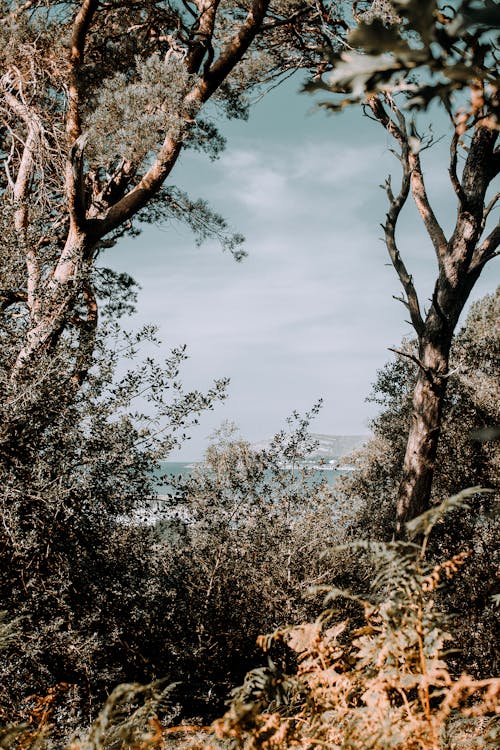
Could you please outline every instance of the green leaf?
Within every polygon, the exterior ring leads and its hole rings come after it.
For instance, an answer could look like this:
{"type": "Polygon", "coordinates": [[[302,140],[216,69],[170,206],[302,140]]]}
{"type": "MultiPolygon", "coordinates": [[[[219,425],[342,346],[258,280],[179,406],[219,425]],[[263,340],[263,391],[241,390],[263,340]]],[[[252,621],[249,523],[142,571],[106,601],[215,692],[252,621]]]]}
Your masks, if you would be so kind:
{"type": "Polygon", "coordinates": [[[402,69],[402,65],[391,56],[386,54],[374,55],[365,55],[355,52],[344,52],[335,68],[326,78],[326,82],[331,91],[338,92],[350,92],[354,97],[361,98],[383,88],[382,83],[389,81],[393,74],[402,69]]]}
{"type": "Polygon", "coordinates": [[[380,20],[376,19],[369,23],[362,23],[349,34],[348,40],[351,46],[364,49],[368,54],[377,54],[389,52],[411,57],[413,53],[412,49],[408,44],[401,36],[398,29],[394,26],[390,27],[385,26],[380,20]]]}

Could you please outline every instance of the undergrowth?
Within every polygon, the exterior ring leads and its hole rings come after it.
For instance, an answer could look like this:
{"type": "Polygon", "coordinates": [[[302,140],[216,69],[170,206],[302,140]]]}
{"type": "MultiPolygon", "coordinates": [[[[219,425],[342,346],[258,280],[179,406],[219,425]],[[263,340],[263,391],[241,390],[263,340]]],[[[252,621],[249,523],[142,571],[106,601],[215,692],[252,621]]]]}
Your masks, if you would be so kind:
{"type": "MultiPolygon", "coordinates": [[[[268,656],[267,666],[249,672],[242,686],[233,691],[228,711],[210,727],[167,726],[175,722],[175,708],[170,697],[175,686],[156,683],[147,686],[121,685],[112,693],[89,731],[73,739],[65,750],[132,750],[179,747],[203,750],[230,748],[245,750],[284,750],[288,748],[344,750],[491,750],[499,743],[500,678],[477,680],[466,674],[453,678],[446,661],[448,645],[452,639],[435,601],[435,592],[460,570],[468,555],[461,552],[438,564],[426,563],[426,551],[431,531],[449,511],[467,508],[467,499],[478,490],[474,488],[454,496],[408,524],[408,531],[415,541],[386,543],[359,541],[355,544],[369,553],[377,573],[369,598],[333,587],[323,587],[326,608],[315,621],[279,628],[272,634],[259,637],[259,644],[268,656]],[[294,663],[294,669],[283,670],[279,664],[294,663]]],[[[0,747],[28,750],[57,748],[50,739],[53,722],[53,710],[50,697],[39,705],[26,725],[0,728],[0,747]]],[[[5,625],[0,633],[0,642],[11,637],[5,625]]]]}
{"type": "MultiPolygon", "coordinates": [[[[316,621],[279,629],[274,633],[260,638],[260,646],[270,655],[277,644],[283,644],[296,656],[297,668],[291,674],[280,671],[269,656],[268,666],[249,673],[244,684],[233,693],[233,699],[225,716],[213,724],[216,738],[228,741],[229,747],[245,749],[326,748],[348,750],[441,750],[458,746],[457,734],[467,726],[468,748],[497,748],[500,737],[498,720],[500,692],[500,679],[475,680],[465,673],[454,679],[446,664],[446,649],[452,638],[434,600],[437,589],[458,572],[468,555],[459,553],[437,565],[427,563],[425,555],[431,531],[449,511],[466,508],[467,500],[478,488],[464,491],[412,521],[407,527],[415,543],[388,543],[358,542],[370,554],[376,574],[371,596],[366,598],[333,587],[325,588],[325,609],[316,621]],[[346,602],[355,603],[361,617],[342,618],[346,602]]],[[[206,743],[196,747],[215,748],[218,744],[206,743]]]]}

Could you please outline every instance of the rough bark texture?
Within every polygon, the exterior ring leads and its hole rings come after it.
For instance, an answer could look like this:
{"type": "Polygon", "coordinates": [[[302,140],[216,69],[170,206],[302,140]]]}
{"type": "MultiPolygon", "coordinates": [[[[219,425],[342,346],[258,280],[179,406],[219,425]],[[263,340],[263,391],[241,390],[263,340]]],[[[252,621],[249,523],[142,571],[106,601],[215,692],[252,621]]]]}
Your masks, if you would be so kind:
{"type": "Polygon", "coordinates": [[[403,535],[405,522],[417,516],[427,509],[431,491],[442,418],[442,412],[447,381],[446,377],[451,337],[444,335],[436,337],[436,343],[429,341],[423,341],[420,348],[419,359],[425,369],[420,369],[413,395],[412,419],[409,431],[401,481],[398,494],[397,515],[397,534],[403,535]]]}
{"type": "Polygon", "coordinates": [[[374,98],[369,103],[374,116],[398,142],[403,173],[402,183],[398,196],[393,193],[390,182],[385,183],[389,202],[389,209],[384,226],[387,249],[406,296],[401,300],[408,309],[418,342],[418,353],[397,352],[412,359],[419,369],[413,396],[413,407],[397,502],[396,533],[398,537],[405,537],[405,523],[428,509],[431,501],[431,491],[448,377],[450,346],[460,315],[486,262],[495,256],[499,241],[498,225],[482,240],[487,216],[494,204],[485,205],[486,192],[498,169],[498,153],[495,149],[498,131],[479,124],[475,126],[461,178],[456,173],[458,135],[454,136],[451,146],[450,178],[457,197],[458,207],[456,224],[451,237],[447,240],[428,199],[419,155],[411,150],[409,132],[404,118],[391,101],[374,98]],[[438,273],[428,314],[422,316],[415,287],[398,249],[395,236],[397,220],[410,191],[434,248],[438,265],[438,273]]]}
{"type": "MultiPolygon", "coordinates": [[[[76,357],[76,369],[71,381],[76,385],[88,367],[83,364],[94,337],[88,333],[97,325],[96,302],[90,284],[91,265],[101,240],[128,222],[158,193],[176,163],[193,123],[193,116],[216,91],[245,53],[260,30],[270,0],[254,0],[247,14],[214,63],[211,43],[218,4],[200,0],[198,8],[200,25],[191,50],[185,61],[189,73],[193,75],[193,85],[186,91],[179,115],[184,124],[175,132],[166,132],[162,144],[151,165],[134,185],[130,183],[136,173],[132,164],[124,162],[106,189],[89,202],[83,154],[86,142],[82,129],[80,108],[84,83],[83,67],[87,40],[97,13],[105,13],[94,0],[84,0],[75,15],[72,29],[70,50],[67,62],[67,106],[66,127],[68,148],[65,168],[64,191],[67,210],[67,234],[58,259],[43,289],[39,289],[40,274],[36,259],[36,251],[27,244],[26,254],[28,289],[27,299],[31,314],[31,324],[10,372],[12,398],[15,402],[31,377],[38,357],[56,345],[70,318],[78,300],[83,301],[88,314],[81,327],[88,334],[79,337],[81,348],[76,357]]],[[[16,181],[13,187],[13,196],[18,207],[15,216],[16,229],[24,232],[29,222],[28,207],[33,176],[36,168],[33,152],[37,148],[40,128],[38,121],[23,102],[21,84],[15,87],[8,78],[4,95],[7,102],[20,118],[25,121],[28,133],[16,181]]],[[[5,296],[5,304],[10,303],[11,297],[5,296]]]]}

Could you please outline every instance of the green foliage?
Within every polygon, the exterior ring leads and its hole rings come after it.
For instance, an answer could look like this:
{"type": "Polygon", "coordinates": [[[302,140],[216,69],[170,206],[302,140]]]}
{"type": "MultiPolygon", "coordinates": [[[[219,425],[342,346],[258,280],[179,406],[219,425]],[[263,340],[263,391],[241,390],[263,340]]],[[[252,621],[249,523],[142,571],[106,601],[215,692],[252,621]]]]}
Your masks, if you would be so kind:
{"type": "MultiPolygon", "coordinates": [[[[219,242],[223,250],[230,252],[238,262],[247,256],[243,246],[244,236],[237,232],[232,232],[227,222],[222,216],[211,209],[207,202],[201,199],[193,200],[184,192],[173,186],[164,186],[158,193],[138,214],[138,219],[148,224],[164,224],[168,221],[176,221],[186,224],[194,234],[195,241],[198,246],[204,242],[211,239],[219,242]]],[[[138,234],[139,230],[132,232],[138,234]]]]}
{"type": "Polygon", "coordinates": [[[497,92],[499,75],[495,53],[500,15],[498,4],[492,0],[482,3],[466,0],[452,4],[427,0],[390,0],[380,12],[361,15],[358,26],[349,33],[347,40],[351,49],[332,55],[329,59],[334,69],[320,81],[314,81],[305,88],[312,91],[320,89],[347,95],[339,102],[325,102],[324,107],[339,109],[348,104],[362,102],[368,97],[383,92],[392,94],[402,92],[406,95],[407,107],[424,109],[437,98],[450,110],[453,95],[469,86],[478,92],[470,103],[472,115],[477,115],[486,104],[487,116],[497,120],[498,111],[497,92]]]}
{"type": "MultiPolygon", "coordinates": [[[[250,673],[242,689],[236,690],[227,714],[213,726],[219,739],[227,739],[233,748],[302,748],[318,746],[363,750],[433,750],[448,747],[447,728],[454,711],[463,711],[466,716],[494,716],[500,693],[500,679],[476,681],[464,674],[453,680],[445,659],[445,645],[451,638],[444,628],[445,620],[436,606],[435,594],[443,579],[457,574],[465,556],[458,554],[436,565],[425,562],[425,546],[412,548],[403,543],[379,544],[363,543],[379,576],[370,595],[362,598],[338,589],[329,589],[325,601],[328,607],[315,622],[280,629],[271,636],[260,639],[265,651],[274,640],[283,643],[297,656],[296,672],[281,674],[275,669],[250,673]],[[363,625],[348,619],[339,619],[338,600],[347,597],[357,603],[363,615],[363,625]]],[[[493,747],[498,737],[498,728],[493,717],[470,747],[493,747]]],[[[437,512],[441,517],[452,508],[461,507],[466,496],[442,504],[437,512]]],[[[419,519],[426,530],[426,540],[431,529],[424,519],[419,519]]],[[[212,747],[207,743],[198,747],[212,747]]]]}
{"type": "Polygon", "coordinates": [[[257,635],[264,629],[273,629],[283,622],[300,619],[314,611],[315,603],[305,595],[310,586],[328,579],[332,573],[332,560],[326,551],[336,532],[329,487],[316,481],[300,468],[300,458],[312,448],[307,431],[310,415],[292,417],[288,430],[277,435],[266,450],[255,451],[229,425],[214,436],[214,441],[207,451],[204,464],[196,468],[188,479],[172,478],[173,492],[172,507],[159,527],[167,540],[175,532],[177,540],[170,551],[165,547],[166,559],[175,558],[183,572],[181,599],[187,610],[189,634],[185,647],[191,655],[193,675],[203,663],[203,679],[197,676],[198,689],[205,705],[214,707],[255,662],[257,635]]]}
{"type": "MultiPolygon", "coordinates": [[[[474,434],[498,423],[500,417],[496,395],[499,354],[496,326],[499,312],[500,295],[497,291],[472,305],[465,325],[453,343],[448,387],[433,484],[432,503],[428,516],[432,519],[443,497],[456,496],[464,486],[498,489],[498,442],[474,440],[474,434]]],[[[429,555],[437,560],[457,549],[470,552],[461,575],[443,592],[439,592],[440,605],[452,618],[459,651],[450,662],[457,671],[464,667],[475,674],[494,674],[498,667],[496,650],[493,646],[496,616],[492,603],[498,564],[498,517],[495,494],[480,492],[470,498],[469,507],[453,514],[449,523],[438,523],[431,541],[429,555]]],[[[343,510],[352,536],[369,536],[374,539],[389,541],[393,534],[394,510],[411,408],[411,396],[416,375],[415,367],[408,358],[401,357],[390,363],[378,373],[371,399],[381,406],[381,412],[372,423],[373,439],[352,460],[358,469],[336,485],[335,495],[343,510]]],[[[359,560],[358,582],[371,575],[369,563],[359,560]]],[[[348,561],[344,567],[346,578],[353,563],[348,561]]],[[[402,349],[411,351],[411,343],[404,342],[402,349]]]]}
{"type": "Polygon", "coordinates": [[[57,725],[55,736],[67,737],[69,731],[92,720],[97,706],[118,682],[149,681],[163,675],[179,683],[171,693],[173,714],[213,716],[228,691],[255,663],[257,634],[288,619],[300,619],[312,612],[313,602],[304,598],[308,586],[331,577],[331,561],[323,552],[334,533],[330,489],[293,470],[313,445],[306,429],[317,408],[304,418],[295,415],[266,451],[257,453],[235,435],[223,433],[208,451],[206,462],[183,483],[172,478],[172,497],[156,498],[150,474],[156,460],[171,451],[197,413],[223,395],[223,382],[206,394],[184,393],[178,379],[184,351],[176,350],[162,367],[148,360],[142,370],[134,367],[117,381],[112,374],[120,356],[133,355],[141,337],[122,338],[119,355],[120,339],[99,342],[97,359],[79,398],[53,414],[50,422],[36,425],[37,442],[26,444],[26,453],[2,464],[1,594],[7,604],[7,621],[22,616],[6,639],[1,665],[0,707],[10,722],[22,721],[50,706],[51,726],[57,725]]]}
{"type": "MultiPolygon", "coordinates": [[[[143,507],[154,493],[152,471],[158,461],[177,447],[199,414],[224,396],[226,381],[219,381],[205,393],[183,390],[178,374],[186,356],[184,348],[173,350],[164,363],[148,359],[140,366],[134,358],[144,339],[154,340],[154,329],[146,329],[138,335],[123,334],[114,323],[106,328],[106,337],[98,339],[85,387],[68,400],[63,376],[41,369],[39,376],[46,375],[44,408],[38,411],[29,400],[29,392],[17,408],[29,416],[29,426],[13,454],[5,446],[0,465],[0,591],[8,622],[21,617],[1,656],[0,704],[13,718],[27,716],[35,696],[43,696],[60,683],[69,687],[54,699],[67,705],[59,723],[61,732],[91,717],[96,696],[100,700],[119,682],[126,680],[146,681],[173,671],[175,644],[183,627],[175,619],[176,590],[181,571],[178,565],[164,566],[155,529],[130,522],[138,506],[143,507]],[[129,357],[133,363],[117,377],[116,367],[129,357]]],[[[127,289],[129,279],[117,279],[127,289]]]]}
{"type": "Polygon", "coordinates": [[[86,735],[74,740],[70,746],[76,750],[104,750],[108,748],[116,750],[127,750],[132,747],[148,747],[157,746],[161,741],[161,728],[157,716],[172,715],[170,696],[175,685],[162,686],[161,682],[143,686],[132,684],[123,684],[114,689],[86,735]]]}
{"type": "Polygon", "coordinates": [[[87,121],[89,144],[87,151],[91,166],[97,167],[119,158],[140,163],[153,151],[158,149],[166,132],[170,132],[173,138],[177,136],[182,124],[182,101],[188,90],[191,82],[183,61],[173,54],[165,60],[156,54],[144,60],[136,59],[134,66],[125,73],[119,72],[103,82],[96,94],[96,100],[87,121]]]}

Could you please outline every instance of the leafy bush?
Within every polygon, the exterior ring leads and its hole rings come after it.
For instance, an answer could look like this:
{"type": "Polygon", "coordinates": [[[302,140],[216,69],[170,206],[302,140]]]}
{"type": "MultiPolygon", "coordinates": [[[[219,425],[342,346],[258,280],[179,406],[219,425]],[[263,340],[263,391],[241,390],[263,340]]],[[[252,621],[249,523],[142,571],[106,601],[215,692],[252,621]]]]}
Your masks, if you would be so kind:
{"type": "MultiPolygon", "coordinates": [[[[485,430],[500,423],[496,384],[500,355],[496,326],[499,314],[500,294],[498,290],[472,306],[465,325],[453,344],[450,379],[435,470],[432,497],[435,504],[466,486],[480,486],[496,490],[498,478],[498,443],[482,439],[485,430]]],[[[430,542],[429,559],[441,560],[458,551],[468,553],[461,575],[444,590],[437,592],[439,605],[451,619],[458,649],[451,663],[457,675],[464,669],[475,675],[496,674],[499,667],[496,639],[497,616],[490,596],[497,591],[499,558],[498,546],[499,518],[495,512],[496,494],[478,493],[469,500],[469,507],[453,514],[448,522],[438,525],[430,542]]],[[[358,469],[335,486],[335,499],[342,506],[346,524],[352,537],[368,537],[375,540],[389,541],[393,535],[396,498],[409,421],[411,417],[411,395],[415,378],[415,367],[408,359],[398,358],[379,371],[371,399],[382,406],[381,414],[372,421],[373,439],[351,459],[358,469]]],[[[371,563],[359,552],[357,566],[350,560],[344,567],[343,585],[359,585],[371,578],[371,563]]],[[[411,341],[403,345],[411,351],[411,341]]]]}
{"type": "MultiPolygon", "coordinates": [[[[38,442],[26,442],[26,452],[2,463],[2,571],[0,582],[9,620],[21,616],[15,634],[1,656],[0,718],[24,722],[48,704],[61,737],[92,720],[105,697],[118,682],[148,682],[163,676],[178,683],[172,695],[183,715],[212,718],[219,713],[229,689],[257,662],[256,638],[259,632],[308,615],[312,604],[303,598],[306,588],[331,576],[331,564],[323,552],[334,535],[330,491],[294,469],[311,446],[306,427],[316,410],[302,419],[294,414],[287,433],[279,433],[267,451],[256,453],[243,440],[227,434],[208,450],[206,463],[182,484],[170,478],[174,488],[170,498],[156,498],[151,473],[157,459],[172,449],[189,420],[223,393],[224,382],[218,384],[206,395],[183,392],[177,376],[185,352],[175,351],[161,369],[150,359],[141,370],[134,369],[114,380],[113,353],[102,347],[102,359],[96,361],[82,396],[61,407],[44,429],[37,429],[38,442]],[[138,394],[151,400],[151,410],[134,408],[138,394]],[[150,524],[153,512],[158,513],[158,524],[150,524]]],[[[131,355],[137,343],[134,339],[125,344],[131,355]]]]}
{"type": "MultiPolygon", "coordinates": [[[[200,695],[202,716],[221,710],[228,692],[257,661],[256,638],[263,630],[312,615],[318,606],[305,595],[310,586],[330,579],[333,573],[331,556],[327,552],[337,535],[330,488],[301,467],[301,460],[314,447],[307,432],[309,423],[317,408],[302,418],[295,414],[289,421],[288,430],[278,434],[266,450],[256,451],[238,435],[233,426],[227,425],[215,435],[204,462],[187,478],[174,483],[174,507],[179,517],[177,528],[179,543],[164,547],[165,561],[174,558],[183,571],[178,603],[182,602],[186,612],[185,654],[192,665],[189,681],[191,696],[200,695]]],[[[165,521],[167,534],[173,529],[171,515],[165,521]]]]}
{"type": "MultiPolygon", "coordinates": [[[[470,747],[496,747],[499,729],[495,717],[500,696],[500,679],[476,680],[465,674],[454,680],[446,662],[444,647],[451,638],[446,629],[446,620],[436,606],[435,593],[445,580],[458,572],[467,557],[462,552],[437,564],[426,562],[425,555],[431,529],[444,513],[460,510],[469,493],[463,492],[411,523],[412,533],[424,532],[423,544],[357,542],[370,556],[377,574],[371,595],[367,598],[337,588],[325,587],[327,608],[315,622],[280,629],[259,641],[268,652],[276,641],[283,643],[296,655],[298,664],[295,672],[284,674],[270,660],[268,667],[250,672],[242,687],[234,691],[229,711],[214,726],[219,739],[230,739],[230,747],[246,749],[327,747],[363,750],[436,750],[447,747],[450,720],[458,710],[466,717],[490,717],[470,747]],[[348,619],[339,619],[339,602],[346,599],[356,602],[363,614],[363,625],[359,627],[348,619]]],[[[206,743],[198,747],[215,747],[206,743]]]]}
{"type": "MultiPolygon", "coordinates": [[[[117,377],[115,371],[119,355],[132,357],[144,336],[125,336],[112,325],[105,340],[101,340],[86,384],[76,397],[68,399],[58,390],[59,380],[50,378],[50,404],[59,404],[47,414],[33,410],[33,434],[24,433],[22,449],[1,455],[0,469],[0,593],[8,620],[19,619],[15,635],[3,650],[0,666],[0,716],[23,719],[30,714],[38,699],[63,684],[68,688],[57,691],[56,703],[66,706],[59,716],[60,729],[91,719],[100,703],[116,684],[125,680],[147,681],[174,671],[176,644],[182,640],[175,617],[177,582],[183,573],[177,565],[163,566],[155,529],[130,522],[134,511],[154,494],[151,472],[158,459],[176,447],[190,422],[224,393],[225,382],[216,383],[206,394],[184,391],[177,376],[186,352],[175,349],[163,364],[148,360],[117,377]]],[[[151,330],[143,332],[150,339],[151,330]]]]}

